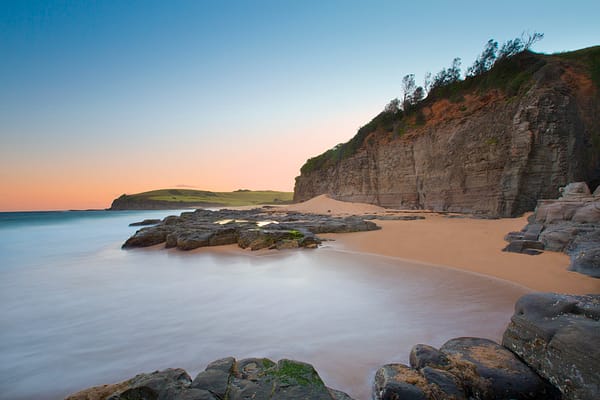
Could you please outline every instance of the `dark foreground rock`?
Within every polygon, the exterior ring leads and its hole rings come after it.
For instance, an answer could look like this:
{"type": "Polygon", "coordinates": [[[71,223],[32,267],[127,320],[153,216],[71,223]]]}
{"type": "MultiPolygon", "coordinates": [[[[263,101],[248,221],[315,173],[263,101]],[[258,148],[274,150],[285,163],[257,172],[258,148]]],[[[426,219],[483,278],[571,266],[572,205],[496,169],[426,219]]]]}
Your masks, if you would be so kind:
{"type": "Polygon", "coordinates": [[[591,400],[600,398],[600,295],[576,296],[547,293],[527,294],[518,300],[510,323],[503,336],[503,345],[510,349],[561,390],[565,399],[591,400]]]}
{"type": "MultiPolygon", "coordinates": [[[[504,399],[527,400],[600,400],[600,295],[577,296],[548,293],[536,293],[523,296],[517,303],[511,322],[504,334],[503,346],[488,339],[465,337],[451,339],[438,349],[424,344],[415,345],[410,352],[410,366],[399,364],[385,364],[374,374],[373,400],[499,400],[504,399]]],[[[193,379],[183,369],[169,369],[141,375],[120,383],[90,388],[69,396],[66,400],[268,400],[307,399],[352,400],[346,393],[327,388],[311,364],[284,359],[277,363],[265,358],[251,358],[238,361],[231,357],[212,362],[193,379]]]]}
{"type": "Polygon", "coordinates": [[[504,237],[509,243],[503,251],[514,252],[533,255],[538,254],[543,250],[563,252],[567,253],[571,259],[570,269],[593,277],[600,278],[600,189],[591,194],[586,182],[576,182],[565,186],[562,190],[562,196],[556,200],[539,200],[535,212],[530,218],[530,223],[519,232],[511,232],[504,237]]]}
{"type": "Polygon", "coordinates": [[[413,399],[417,400],[454,399],[458,400],[475,399],[560,399],[560,393],[552,386],[507,349],[496,343],[487,339],[463,337],[449,340],[439,350],[427,345],[417,345],[413,347],[410,356],[411,367],[401,364],[388,364],[379,369],[376,374],[373,390],[373,399],[413,399]]]}
{"type": "Polygon", "coordinates": [[[164,243],[167,248],[175,247],[182,250],[191,250],[201,247],[237,244],[241,247],[256,250],[267,248],[273,249],[298,248],[296,247],[315,248],[322,241],[315,235],[322,233],[337,233],[366,231],[380,229],[375,223],[356,216],[336,217],[327,215],[307,214],[292,212],[282,212],[269,208],[261,208],[250,210],[225,210],[213,211],[200,209],[192,212],[185,212],[178,216],[169,216],[153,226],[140,229],[123,244],[122,248],[146,247],[164,243]]]}
{"type": "Polygon", "coordinates": [[[451,399],[477,399],[481,400],[512,399],[541,399],[596,400],[600,398],[600,295],[573,296],[550,293],[536,293],[523,296],[518,300],[510,324],[504,333],[502,346],[487,339],[462,337],[450,340],[438,349],[422,344],[415,345],[410,354],[410,366],[399,364],[389,364],[382,367],[376,373],[373,388],[373,398],[379,400],[395,399],[424,400],[451,399]]]}
{"type": "Polygon", "coordinates": [[[87,389],[69,396],[66,400],[240,400],[244,399],[267,400],[271,399],[288,400],[314,399],[319,400],[352,400],[347,394],[326,387],[316,371],[310,364],[284,359],[276,363],[266,358],[251,358],[237,361],[231,357],[212,362],[192,380],[184,369],[168,369],[140,375],[121,383],[87,389]]]}

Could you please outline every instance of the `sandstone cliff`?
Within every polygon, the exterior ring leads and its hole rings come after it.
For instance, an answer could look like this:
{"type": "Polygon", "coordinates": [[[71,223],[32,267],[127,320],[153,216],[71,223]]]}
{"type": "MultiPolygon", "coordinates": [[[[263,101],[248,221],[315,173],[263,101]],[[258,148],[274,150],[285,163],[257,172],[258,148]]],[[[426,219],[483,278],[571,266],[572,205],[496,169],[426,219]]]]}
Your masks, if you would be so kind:
{"type": "Polygon", "coordinates": [[[534,209],[537,199],[558,197],[558,188],[572,181],[586,181],[593,189],[600,181],[600,95],[598,70],[600,63],[600,46],[569,53],[554,55],[542,55],[526,52],[500,63],[483,75],[462,81],[443,91],[433,92],[410,113],[387,116],[385,111],[360,130],[354,139],[306,162],[296,180],[294,201],[303,201],[320,194],[327,194],[339,200],[366,202],[388,207],[475,213],[499,216],[514,216],[534,209]]]}

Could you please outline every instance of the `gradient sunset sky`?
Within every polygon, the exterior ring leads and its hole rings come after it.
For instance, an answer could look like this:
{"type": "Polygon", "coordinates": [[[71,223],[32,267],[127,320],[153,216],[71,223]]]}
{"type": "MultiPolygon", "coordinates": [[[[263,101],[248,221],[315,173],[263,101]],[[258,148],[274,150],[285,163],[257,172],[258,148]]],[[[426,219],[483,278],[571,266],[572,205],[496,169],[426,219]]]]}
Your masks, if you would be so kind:
{"type": "Polygon", "coordinates": [[[401,95],[401,76],[413,72],[420,83],[427,71],[435,73],[460,56],[465,70],[491,37],[501,42],[518,36],[524,31],[545,33],[545,38],[533,48],[541,52],[558,52],[600,44],[600,1],[360,1],[54,1],[0,0],[0,211],[105,208],[118,195],[162,188],[189,186],[213,191],[227,191],[241,188],[291,191],[303,161],[353,137],[357,129],[378,113],[390,99],[401,95]]]}

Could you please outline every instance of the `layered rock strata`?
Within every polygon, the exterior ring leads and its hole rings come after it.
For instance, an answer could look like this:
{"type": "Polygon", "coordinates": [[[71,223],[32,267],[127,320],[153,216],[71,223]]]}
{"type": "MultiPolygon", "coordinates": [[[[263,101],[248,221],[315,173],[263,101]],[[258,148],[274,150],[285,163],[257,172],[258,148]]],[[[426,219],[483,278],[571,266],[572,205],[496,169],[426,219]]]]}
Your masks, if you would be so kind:
{"type": "Polygon", "coordinates": [[[571,260],[570,269],[593,277],[600,278],[600,187],[592,194],[585,182],[570,183],[561,190],[562,196],[556,200],[540,200],[533,214],[530,218],[530,223],[520,232],[511,232],[504,238],[511,243],[504,250],[529,254],[536,254],[541,250],[564,252],[570,256],[571,260]]]}
{"type": "Polygon", "coordinates": [[[524,55],[520,62],[538,62],[544,65],[533,74],[530,82],[517,95],[511,96],[501,91],[473,92],[458,100],[442,99],[425,103],[421,110],[425,121],[424,125],[409,123],[402,136],[384,127],[369,134],[354,153],[342,156],[315,169],[307,168],[296,178],[294,201],[303,201],[323,193],[339,200],[371,203],[386,207],[486,214],[504,217],[517,216],[534,208],[538,199],[557,197],[559,187],[578,180],[591,182],[600,179],[600,159],[598,147],[594,143],[598,140],[600,104],[598,90],[587,73],[570,63],[539,55],[524,55]]]}

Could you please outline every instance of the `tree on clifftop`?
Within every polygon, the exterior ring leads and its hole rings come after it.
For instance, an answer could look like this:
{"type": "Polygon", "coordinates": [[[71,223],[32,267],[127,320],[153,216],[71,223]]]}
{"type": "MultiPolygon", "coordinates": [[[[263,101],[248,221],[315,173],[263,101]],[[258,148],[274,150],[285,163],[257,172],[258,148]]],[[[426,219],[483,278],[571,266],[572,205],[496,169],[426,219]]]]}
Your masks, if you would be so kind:
{"type": "Polygon", "coordinates": [[[435,89],[435,88],[449,85],[460,80],[461,72],[461,59],[457,57],[453,61],[450,67],[446,69],[446,68],[443,69],[435,75],[431,84],[431,89],[435,89]]]}
{"type": "Polygon", "coordinates": [[[402,83],[403,96],[402,107],[403,111],[409,111],[411,107],[415,105],[423,99],[425,92],[422,86],[416,86],[414,73],[403,76],[402,83]]]}
{"type": "Polygon", "coordinates": [[[383,112],[395,114],[400,110],[400,102],[398,98],[393,98],[385,107],[383,112]]]}
{"type": "Polygon", "coordinates": [[[543,33],[534,32],[533,34],[528,34],[526,35],[523,33],[520,38],[516,38],[503,43],[498,55],[498,59],[508,58],[513,56],[519,53],[530,49],[533,44],[543,39],[544,35],[543,33]]]}
{"type": "Polygon", "coordinates": [[[483,51],[480,55],[474,62],[472,66],[467,69],[467,77],[471,77],[479,75],[491,69],[495,62],[497,57],[496,53],[498,49],[498,42],[492,39],[489,39],[483,51]]]}

